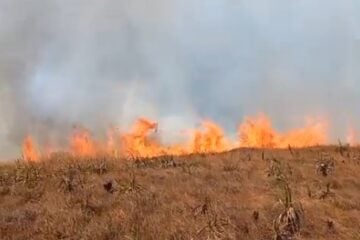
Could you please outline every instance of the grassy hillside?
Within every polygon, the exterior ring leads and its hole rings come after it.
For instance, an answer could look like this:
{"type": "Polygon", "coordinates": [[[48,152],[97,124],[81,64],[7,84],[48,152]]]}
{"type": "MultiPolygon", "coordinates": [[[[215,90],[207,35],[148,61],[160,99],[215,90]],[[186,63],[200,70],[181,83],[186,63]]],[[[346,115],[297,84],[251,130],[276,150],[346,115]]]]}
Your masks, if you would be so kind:
{"type": "Polygon", "coordinates": [[[172,240],[199,239],[314,239],[360,239],[360,149],[350,149],[334,147],[319,147],[306,149],[268,150],[241,149],[221,154],[198,155],[179,157],[163,157],[155,159],[131,160],[109,159],[105,157],[94,159],[75,159],[64,154],[59,154],[45,161],[30,164],[19,161],[0,165],[0,239],[168,239],[172,240]]]}

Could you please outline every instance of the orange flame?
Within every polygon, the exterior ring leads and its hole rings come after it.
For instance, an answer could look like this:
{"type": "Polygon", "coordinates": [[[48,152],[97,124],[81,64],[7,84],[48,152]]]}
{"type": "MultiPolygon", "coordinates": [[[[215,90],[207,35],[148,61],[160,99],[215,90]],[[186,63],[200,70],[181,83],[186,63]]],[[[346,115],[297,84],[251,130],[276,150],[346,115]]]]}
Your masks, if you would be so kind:
{"type": "Polygon", "coordinates": [[[39,153],[32,138],[33,137],[27,136],[24,140],[22,148],[23,155],[23,159],[26,161],[38,161],[39,159],[39,153]]]}
{"type": "Polygon", "coordinates": [[[296,147],[305,147],[314,146],[322,144],[325,144],[327,141],[327,135],[326,130],[327,126],[326,122],[322,121],[316,122],[311,119],[308,119],[306,124],[304,128],[298,129],[293,130],[285,134],[282,138],[278,146],[278,147],[283,148],[284,148],[290,145],[296,147]]]}
{"type": "Polygon", "coordinates": [[[326,122],[317,122],[309,121],[305,127],[298,129],[293,130],[287,133],[282,134],[275,131],[272,127],[271,121],[263,114],[261,114],[256,118],[247,118],[244,123],[240,125],[239,129],[240,145],[241,147],[272,148],[285,148],[290,145],[294,147],[305,147],[312,146],[325,143],[327,139],[326,134],[326,122]]]}
{"type": "Polygon", "coordinates": [[[199,130],[195,130],[193,133],[192,146],[191,151],[192,149],[192,153],[203,153],[222,152],[230,149],[231,148],[231,144],[225,139],[223,130],[217,125],[214,123],[210,121],[203,121],[202,126],[205,130],[203,131],[199,130]]]}
{"type": "Polygon", "coordinates": [[[251,118],[249,117],[245,119],[245,122],[240,125],[239,129],[240,147],[262,147],[271,148],[276,146],[276,134],[271,125],[271,122],[265,115],[261,114],[256,118],[251,118]]]}
{"type": "Polygon", "coordinates": [[[122,146],[123,151],[126,156],[137,157],[147,157],[158,156],[162,154],[163,150],[155,138],[151,137],[151,133],[153,133],[157,131],[158,124],[150,120],[143,118],[139,118],[135,123],[130,132],[121,136],[121,140],[122,146]]]}
{"type": "MultiPolygon", "coordinates": [[[[239,141],[231,141],[226,137],[222,128],[214,122],[207,120],[202,122],[200,129],[186,131],[190,133],[188,141],[180,144],[166,145],[161,143],[158,132],[158,123],[145,118],[141,118],[136,121],[129,132],[119,132],[114,129],[110,129],[107,133],[106,141],[96,141],[92,136],[89,130],[82,128],[76,128],[73,132],[71,136],[68,149],[73,155],[83,157],[92,157],[102,154],[118,157],[152,157],[164,155],[180,155],[196,153],[216,153],[230,150],[236,147],[277,148],[285,148],[289,145],[296,147],[303,147],[326,143],[327,139],[326,134],[326,125],[324,121],[308,121],[305,127],[297,129],[284,133],[279,133],[273,129],[271,122],[266,115],[262,114],[254,118],[246,118],[244,122],[240,125],[238,131],[239,141]]],[[[50,151],[45,149],[45,155],[41,156],[39,150],[38,152],[31,137],[27,137],[24,142],[23,147],[23,151],[24,159],[28,161],[35,161],[44,156],[49,156],[53,149],[50,151]]]]}
{"type": "Polygon", "coordinates": [[[96,155],[97,151],[96,143],[95,142],[91,137],[91,135],[89,131],[85,129],[75,129],[71,137],[70,142],[71,153],[77,156],[83,156],[81,157],[87,156],[91,156],[96,155]]]}

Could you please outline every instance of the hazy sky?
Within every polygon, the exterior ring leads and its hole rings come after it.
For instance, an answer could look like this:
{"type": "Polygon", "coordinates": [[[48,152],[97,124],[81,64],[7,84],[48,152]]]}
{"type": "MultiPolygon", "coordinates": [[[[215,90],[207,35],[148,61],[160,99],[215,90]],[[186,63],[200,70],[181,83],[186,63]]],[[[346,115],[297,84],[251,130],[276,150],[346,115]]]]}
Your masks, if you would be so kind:
{"type": "Polygon", "coordinates": [[[304,116],[313,115],[329,118],[333,138],[343,137],[349,122],[360,127],[360,7],[359,0],[150,0],[46,0],[0,0],[0,133],[1,157],[13,156],[25,134],[30,133],[40,138],[63,138],[73,125],[80,123],[96,132],[104,129],[111,124],[124,126],[138,116],[147,116],[160,121],[161,126],[171,134],[182,128],[194,127],[203,118],[210,118],[223,125],[228,132],[235,133],[236,125],[246,116],[262,111],[270,115],[279,130],[302,124],[304,116]]]}

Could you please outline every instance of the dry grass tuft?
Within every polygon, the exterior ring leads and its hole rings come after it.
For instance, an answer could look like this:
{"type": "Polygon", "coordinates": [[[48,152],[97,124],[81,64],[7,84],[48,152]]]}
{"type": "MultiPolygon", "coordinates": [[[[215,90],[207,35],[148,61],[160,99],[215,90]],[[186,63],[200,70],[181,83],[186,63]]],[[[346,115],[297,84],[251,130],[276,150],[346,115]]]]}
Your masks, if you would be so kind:
{"type": "Polygon", "coordinates": [[[252,240],[289,239],[360,239],[360,149],[347,147],[339,143],[339,146],[298,149],[290,146],[286,150],[257,149],[242,149],[220,154],[204,154],[178,157],[170,156],[148,159],[117,159],[104,156],[78,159],[63,153],[55,154],[50,158],[38,163],[28,163],[17,161],[0,165],[0,239],[50,239],[86,240],[101,239],[151,240],[166,239],[174,240],[209,239],[248,239],[252,240]]]}

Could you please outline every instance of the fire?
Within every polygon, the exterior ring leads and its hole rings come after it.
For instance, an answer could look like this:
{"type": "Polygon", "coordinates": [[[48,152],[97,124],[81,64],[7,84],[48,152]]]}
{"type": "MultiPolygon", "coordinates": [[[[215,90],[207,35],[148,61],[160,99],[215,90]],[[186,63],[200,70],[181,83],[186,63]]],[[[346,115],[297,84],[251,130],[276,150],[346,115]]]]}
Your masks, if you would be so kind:
{"type": "Polygon", "coordinates": [[[152,133],[156,133],[158,127],[157,123],[150,120],[143,118],[139,118],[135,123],[130,132],[125,134],[121,136],[121,147],[123,151],[126,156],[137,157],[147,157],[158,156],[162,154],[166,154],[161,146],[156,139],[151,136],[152,133]]]}
{"type": "Polygon", "coordinates": [[[261,114],[256,118],[251,118],[249,117],[245,119],[245,122],[240,125],[239,130],[240,146],[245,147],[262,147],[269,148],[276,147],[278,141],[277,136],[271,125],[271,122],[265,115],[261,114]]]}
{"type": "Polygon", "coordinates": [[[226,140],[222,129],[214,123],[210,121],[203,121],[201,130],[197,129],[192,131],[189,131],[191,136],[190,143],[166,146],[155,136],[159,125],[157,123],[147,119],[142,118],[137,120],[130,133],[124,134],[121,139],[122,149],[126,156],[139,157],[151,157],[163,155],[179,155],[195,153],[223,152],[230,149],[229,144],[226,140]]]}
{"type": "Polygon", "coordinates": [[[193,137],[191,147],[192,153],[201,153],[222,152],[231,149],[231,145],[228,140],[225,139],[223,130],[217,125],[214,123],[210,121],[203,121],[202,124],[204,131],[199,130],[195,130],[193,133],[193,137]]]}
{"type": "Polygon", "coordinates": [[[306,147],[324,144],[327,142],[327,135],[326,131],[327,125],[325,121],[316,122],[311,119],[308,119],[306,124],[305,127],[288,132],[281,140],[281,141],[278,147],[286,147],[290,145],[296,147],[306,147]]]}
{"type": "Polygon", "coordinates": [[[40,157],[39,154],[39,153],[32,138],[29,136],[27,136],[24,140],[22,148],[23,156],[24,160],[27,161],[38,161],[40,157]]]}
{"type": "MultiPolygon", "coordinates": [[[[84,157],[92,157],[102,154],[117,157],[133,158],[152,157],[167,155],[182,155],[196,153],[214,153],[227,151],[237,147],[274,148],[285,148],[290,145],[294,147],[300,147],[313,146],[319,144],[324,144],[327,142],[326,131],[326,125],[324,121],[319,121],[309,120],[303,128],[296,129],[283,133],[277,132],[272,126],[270,119],[265,114],[261,114],[256,117],[249,117],[238,127],[238,140],[231,140],[225,136],[223,129],[217,124],[209,120],[203,121],[199,129],[187,130],[189,134],[188,140],[182,143],[174,144],[169,145],[162,143],[158,130],[159,127],[157,122],[144,118],[139,118],[128,131],[122,132],[112,127],[107,133],[105,141],[95,140],[90,131],[84,128],[75,128],[69,140],[68,152],[75,156],[84,157]]],[[[54,152],[54,148],[43,147],[42,154],[38,151],[32,138],[28,137],[24,140],[23,149],[23,156],[26,161],[36,161],[40,158],[44,158],[54,152]]]]}
{"type": "Polygon", "coordinates": [[[71,137],[70,142],[70,148],[71,153],[78,156],[91,156],[96,155],[97,151],[97,146],[94,140],[93,140],[89,131],[85,129],[75,129],[71,137]]]}
{"type": "Polygon", "coordinates": [[[326,132],[326,123],[322,121],[315,122],[309,119],[305,127],[293,130],[289,132],[285,133],[279,133],[275,131],[272,127],[271,121],[263,114],[261,114],[256,118],[246,118],[244,123],[239,126],[240,147],[275,148],[285,148],[289,145],[295,147],[305,147],[317,145],[326,143],[327,139],[326,132]]]}

